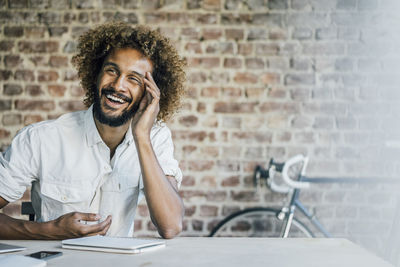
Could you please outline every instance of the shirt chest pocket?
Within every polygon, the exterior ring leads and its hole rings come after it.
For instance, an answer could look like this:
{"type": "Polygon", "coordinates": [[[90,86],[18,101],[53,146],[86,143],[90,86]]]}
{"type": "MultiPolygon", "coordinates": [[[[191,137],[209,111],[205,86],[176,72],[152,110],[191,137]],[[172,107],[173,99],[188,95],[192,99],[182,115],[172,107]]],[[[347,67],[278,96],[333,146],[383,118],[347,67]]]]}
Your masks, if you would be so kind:
{"type": "Polygon", "coordinates": [[[58,202],[67,204],[68,203],[81,203],[89,201],[92,195],[92,191],[89,184],[85,185],[84,184],[80,185],[67,184],[63,183],[55,183],[43,182],[40,189],[42,196],[48,199],[54,200],[58,202]]]}
{"type": "Polygon", "coordinates": [[[102,192],[123,192],[129,190],[131,190],[139,186],[139,175],[130,174],[126,174],[122,173],[123,174],[114,175],[110,175],[105,181],[101,187],[102,192]]]}

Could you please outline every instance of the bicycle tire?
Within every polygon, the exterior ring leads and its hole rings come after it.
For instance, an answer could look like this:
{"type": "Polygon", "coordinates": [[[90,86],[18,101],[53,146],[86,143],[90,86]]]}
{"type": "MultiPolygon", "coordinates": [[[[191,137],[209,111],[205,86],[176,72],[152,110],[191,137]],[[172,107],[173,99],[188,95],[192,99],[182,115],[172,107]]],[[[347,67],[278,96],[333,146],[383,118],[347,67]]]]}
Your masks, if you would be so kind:
{"type": "MultiPolygon", "coordinates": [[[[283,220],[279,220],[277,216],[281,211],[277,209],[264,207],[256,207],[254,208],[249,208],[238,211],[228,216],[216,225],[210,232],[209,237],[214,237],[218,236],[223,237],[280,237],[280,233],[282,228],[283,220]]],[[[294,217],[289,234],[289,237],[315,237],[311,230],[303,223],[294,217]]]]}

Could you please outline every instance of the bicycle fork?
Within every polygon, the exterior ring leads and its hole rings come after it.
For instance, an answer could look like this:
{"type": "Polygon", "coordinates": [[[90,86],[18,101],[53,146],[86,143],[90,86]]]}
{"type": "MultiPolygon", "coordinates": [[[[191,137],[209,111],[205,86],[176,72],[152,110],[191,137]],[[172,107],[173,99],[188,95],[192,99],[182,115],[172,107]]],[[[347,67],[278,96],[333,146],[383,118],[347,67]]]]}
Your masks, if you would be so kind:
{"type": "Polygon", "coordinates": [[[294,205],[291,205],[289,208],[287,207],[282,208],[281,212],[277,216],[279,220],[283,220],[283,222],[281,230],[280,237],[285,238],[287,238],[289,234],[290,229],[292,224],[294,215],[295,207],[294,205]]]}

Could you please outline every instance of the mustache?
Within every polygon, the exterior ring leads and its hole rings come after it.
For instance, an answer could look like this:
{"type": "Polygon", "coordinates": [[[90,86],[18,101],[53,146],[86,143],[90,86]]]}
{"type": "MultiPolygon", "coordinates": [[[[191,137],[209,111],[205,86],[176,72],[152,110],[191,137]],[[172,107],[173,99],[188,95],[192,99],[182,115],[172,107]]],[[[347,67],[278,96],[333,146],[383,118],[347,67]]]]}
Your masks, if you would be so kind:
{"type": "Polygon", "coordinates": [[[101,90],[101,94],[103,95],[110,94],[117,96],[117,97],[122,99],[127,102],[130,103],[132,102],[132,99],[126,96],[121,93],[117,92],[112,86],[107,86],[109,87],[106,87],[101,90]]]}

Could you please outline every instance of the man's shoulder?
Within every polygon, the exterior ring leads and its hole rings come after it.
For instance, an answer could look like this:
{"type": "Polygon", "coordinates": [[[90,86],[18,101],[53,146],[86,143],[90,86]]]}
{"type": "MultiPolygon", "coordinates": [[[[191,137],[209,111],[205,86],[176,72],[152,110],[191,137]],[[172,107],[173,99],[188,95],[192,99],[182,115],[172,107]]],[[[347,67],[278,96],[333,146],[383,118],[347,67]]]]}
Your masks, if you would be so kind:
{"type": "Polygon", "coordinates": [[[35,123],[27,126],[20,130],[18,134],[24,134],[39,133],[43,132],[49,134],[52,130],[56,130],[62,128],[70,128],[72,129],[83,125],[84,121],[85,111],[76,111],[78,112],[73,112],[62,115],[58,118],[53,120],[47,120],[35,123]]]}

